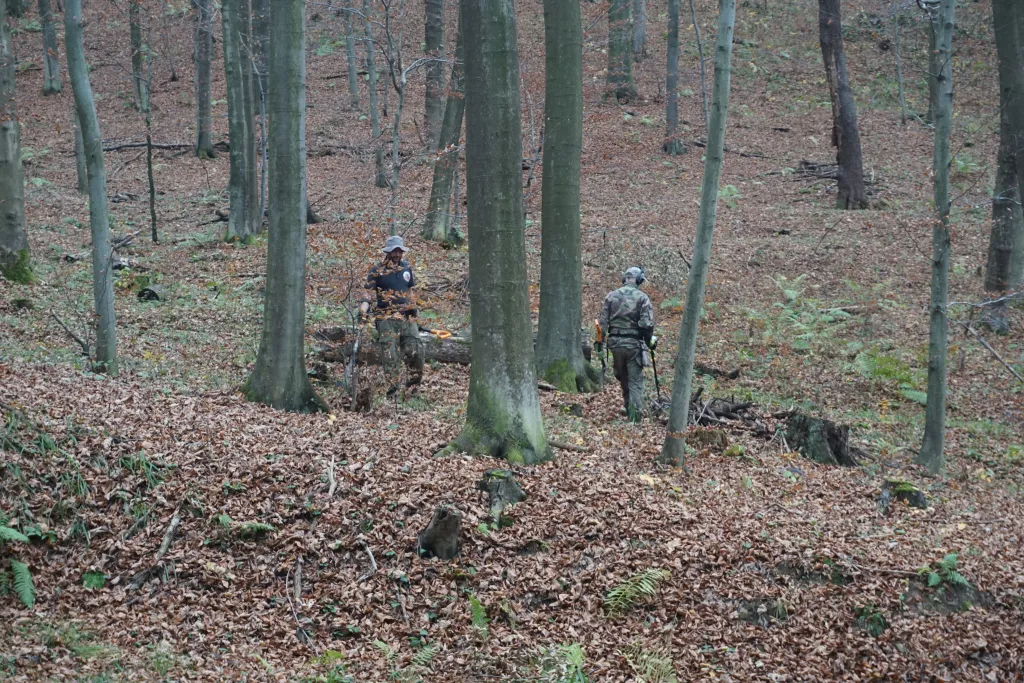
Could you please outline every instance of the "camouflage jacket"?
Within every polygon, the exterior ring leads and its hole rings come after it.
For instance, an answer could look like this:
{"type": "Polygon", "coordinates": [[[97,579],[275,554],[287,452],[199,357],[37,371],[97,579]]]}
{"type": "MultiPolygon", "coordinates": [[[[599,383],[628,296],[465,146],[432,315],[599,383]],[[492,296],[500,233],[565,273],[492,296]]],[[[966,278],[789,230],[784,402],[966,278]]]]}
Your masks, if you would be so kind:
{"type": "Polygon", "coordinates": [[[653,309],[649,296],[633,285],[626,285],[608,294],[603,304],[599,320],[599,324],[607,339],[608,348],[632,348],[641,349],[645,346],[640,330],[653,328],[653,309]]]}

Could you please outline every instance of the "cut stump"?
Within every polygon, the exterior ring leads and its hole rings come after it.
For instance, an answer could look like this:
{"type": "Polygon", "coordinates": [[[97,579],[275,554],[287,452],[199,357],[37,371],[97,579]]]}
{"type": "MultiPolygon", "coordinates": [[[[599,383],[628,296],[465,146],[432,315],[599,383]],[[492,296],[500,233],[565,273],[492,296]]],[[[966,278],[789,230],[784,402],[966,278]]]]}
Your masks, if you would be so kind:
{"type": "Polygon", "coordinates": [[[814,418],[798,412],[790,418],[786,434],[786,438],[791,447],[798,451],[806,458],[822,464],[838,466],[858,466],[859,462],[855,458],[849,444],[849,427],[824,419],[814,418]]]}
{"type": "Polygon", "coordinates": [[[451,560],[459,554],[460,545],[459,540],[459,534],[462,515],[458,510],[445,506],[438,506],[428,526],[418,535],[417,544],[419,553],[425,558],[436,557],[445,560],[451,560]]]}
{"type": "Polygon", "coordinates": [[[499,519],[502,512],[508,505],[520,502],[526,499],[527,495],[515,479],[511,471],[503,469],[493,469],[485,472],[482,478],[477,484],[478,489],[487,493],[490,511],[495,520],[499,519]]]}
{"type": "Polygon", "coordinates": [[[927,509],[928,501],[924,492],[914,485],[908,482],[890,479],[884,483],[879,500],[879,507],[884,515],[889,513],[892,501],[902,502],[911,507],[922,509],[927,509]]]}

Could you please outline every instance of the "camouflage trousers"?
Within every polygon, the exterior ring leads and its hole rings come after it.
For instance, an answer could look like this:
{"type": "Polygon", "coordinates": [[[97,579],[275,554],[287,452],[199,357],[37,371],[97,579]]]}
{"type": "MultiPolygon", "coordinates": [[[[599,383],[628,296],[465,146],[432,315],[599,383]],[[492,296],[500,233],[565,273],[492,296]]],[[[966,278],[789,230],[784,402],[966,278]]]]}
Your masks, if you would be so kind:
{"type": "Polygon", "coordinates": [[[643,359],[644,351],[639,348],[616,348],[612,350],[614,375],[619,381],[622,389],[624,405],[630,420],[634,422],[641,422],[643,415],[644,391],[643,359]]]}
{"type": "Polygon", "coordinates": [[[399,362],[403,360],[408,370],[407,386],[418,384],[423,380],[424,361],[419,334],[419,328],[415,319],[384,319],[376,321],[382,364],[393,378],[399,373],[399,362]]]}

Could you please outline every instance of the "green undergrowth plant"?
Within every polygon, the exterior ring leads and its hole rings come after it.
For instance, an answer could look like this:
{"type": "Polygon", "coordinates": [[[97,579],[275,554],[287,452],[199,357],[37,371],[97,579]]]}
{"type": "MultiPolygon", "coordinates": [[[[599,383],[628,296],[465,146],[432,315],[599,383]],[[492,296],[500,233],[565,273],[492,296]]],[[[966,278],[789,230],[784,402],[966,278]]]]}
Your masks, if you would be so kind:
{"type": "Polygon", "coordinates": [[[586,663],[586,657],[582,646],[577,643],[573,642],[559,645],[545,652],[540,661],[541,674],[539,679],[540,683],[591,683],[585,671],[586,663]]]}
{"type": "Polygon", "coordinates": [[[960,588],[971,588],[971,583],[958,571],[958,563],[959,553],[950,553],[937,562],[919,569],[919,573],[926,578],[928,587],[937,589],[941,592],[951,587],[960,588]]]}
{"type": "Polygon", "coordinates": [[[486,608],[476,596],[469,592],[468,597],[470,608],[471,622],[474,630],[481,640],[486,640],[489,633],[488,625],[489,621],[486,608]]]}
{"type": "MultiPolygon", "coordinates": [[[[33,609],[35,600],[35,589],[28,566],[23,562],[13,557],[9,557],[6,563],[8,567],[4,568],[0,562],[0,595],[4,596],[12,594],[27,608],[33,609]]],[[[11,544],[29,544],[29,538],[10,525],[10,521],[4,512],[0,511],[0,556],[6,555],[11,544]]]]}
{"type": "Polygon", "coordinates": [[[859,351],[852,366],[863,376],[886,386],[893,386],[904,399],[925,405],[927,401],[927,393],[921,389],[926,378],[924,371],[912,368],[909,364],[893,353],[885,353],[877,348],[870,348],[859,351]]]}
{"type": "Polygon", "coordinates": [[[872,604],[859,606],[856,611],[855,626],[876,638],[881,636],[888,627],[888,623],[884,614],[876,605],[872,604]]]}
{"type": "Polygon", "coordinates": [[[604,600],[604,607],[609,616],[617,616],[625,613],[642,600],[650,598],[656,594],[661,583],[669,578],[671,574],[668,570],[657,568],[648,568],[632,575],[625,581],[609,591],[604,600]]]}
{"type": "Polygon", "coordinates": [[[441,645],[431,644],[424,645],[416,650],[410,659],[409,664],[402,667],[399,662],[400,651],[381,640],[375,640],[371,643],[385,658],[389,669],[388,680],[398,683],[418,683],[423,680],[424,673],[428,671],[434,658],[441,651],[441,645]]]}
{"type": "Polygon", "coordinates": [[[671,656],[668,652],[658,648],[653,649],[644,647],[641,643],[634,642],[619,650],[619,654],[623,657],[634,672],[638,683],[677,683],[678,679],[675,672],[671,656]]]}

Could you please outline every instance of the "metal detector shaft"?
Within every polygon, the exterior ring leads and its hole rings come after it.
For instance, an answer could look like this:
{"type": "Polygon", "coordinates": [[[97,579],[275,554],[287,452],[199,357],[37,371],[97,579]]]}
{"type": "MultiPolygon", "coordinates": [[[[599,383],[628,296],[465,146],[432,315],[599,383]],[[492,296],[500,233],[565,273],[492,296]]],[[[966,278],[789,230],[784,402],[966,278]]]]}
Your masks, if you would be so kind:
{"type": "Polygon", "coordinates": [[[659,402],[661,401],[660,383],[657,369],[656,360],[656,354],[654,349],[649,350],[651,353],[652,367],[654,374],[654,378],[656,389],[657,394],[659,402]]]}

